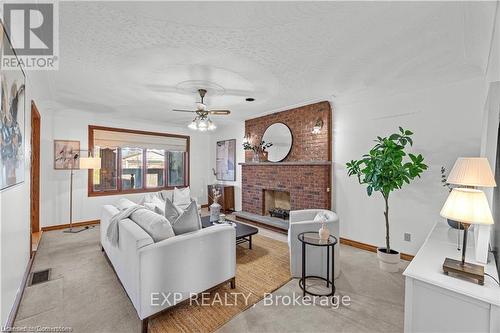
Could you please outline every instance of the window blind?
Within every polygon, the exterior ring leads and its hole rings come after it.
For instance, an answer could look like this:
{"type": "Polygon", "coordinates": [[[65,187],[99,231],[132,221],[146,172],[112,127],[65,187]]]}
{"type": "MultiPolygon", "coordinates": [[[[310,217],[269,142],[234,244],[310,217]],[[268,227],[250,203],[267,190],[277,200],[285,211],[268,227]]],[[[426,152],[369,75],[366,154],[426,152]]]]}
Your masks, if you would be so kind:
{"type": "Polygon", "coordinates": [[[103,148],[115,149],[116,148],[132,148],[155,149],[163,149],[167,151],[174,151],[187,152],[187,138],[182,138],[172,137],[151,135],[123,132],[103,130],[96,130],[93,131],[94,137],[94,145],[103,148]]]}

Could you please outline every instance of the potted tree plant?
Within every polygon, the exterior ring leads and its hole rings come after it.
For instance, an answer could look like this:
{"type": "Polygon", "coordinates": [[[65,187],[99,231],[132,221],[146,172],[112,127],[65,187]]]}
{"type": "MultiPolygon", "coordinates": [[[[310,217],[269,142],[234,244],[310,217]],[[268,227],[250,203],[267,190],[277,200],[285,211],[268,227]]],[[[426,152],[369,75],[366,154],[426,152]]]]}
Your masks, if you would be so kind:
{"type": "Polygon", "coordinates": [[[423,162],[424,158],[420,154],[416,155],[406,152],[406,148],[413,145],[412,136],[413,132],[399,127],[399,133],[392,134],[388,137],[377,137],[375,146],[359,160],[352,160],[346,164],[349,176],[357,176],[359,183],[367,186],[367,193],[369,197],[375,192],[380,192],[385,202],[385,208],[384,213],[386,229],[386,244],[385,248],[377,248],[377,254],[380,268],[383,270],[396,273],[399,269],[400,253],[390,248],[389,211],[389,199],[391,192],[402,188],[405,183],[408,184],[422,173],[428,167],[423,162]]]}

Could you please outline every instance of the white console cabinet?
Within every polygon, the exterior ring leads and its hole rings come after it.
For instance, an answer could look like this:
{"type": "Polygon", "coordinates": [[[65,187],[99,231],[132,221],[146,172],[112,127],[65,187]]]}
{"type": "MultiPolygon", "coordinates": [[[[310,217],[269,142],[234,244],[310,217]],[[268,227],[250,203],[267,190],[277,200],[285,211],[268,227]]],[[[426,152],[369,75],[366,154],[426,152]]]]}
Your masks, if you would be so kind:
{"type": "MultiPolygon", "coordinates": [[[[405,280],[405,317],[404,328],[406,333],[417,332],[481,332],[500,333],[500,287],[490,277],[486,276],[484,286],[479,285],[472,282],[444,275],[442,268],[443,261],[447,257],[461,260],[461,252],[457,250],[457,234],[458,230],[449,228],[445,221],[436,224],[417,254],[404,272],[405,280]]],[[[475,256],[472,232],[470,229],[469,242],[466,254],[466,261],[475,263],[475,256]]],[[[485,271],[499,280],[494,259],[490,252],[489,261],[485,266],[485,271]]]]}

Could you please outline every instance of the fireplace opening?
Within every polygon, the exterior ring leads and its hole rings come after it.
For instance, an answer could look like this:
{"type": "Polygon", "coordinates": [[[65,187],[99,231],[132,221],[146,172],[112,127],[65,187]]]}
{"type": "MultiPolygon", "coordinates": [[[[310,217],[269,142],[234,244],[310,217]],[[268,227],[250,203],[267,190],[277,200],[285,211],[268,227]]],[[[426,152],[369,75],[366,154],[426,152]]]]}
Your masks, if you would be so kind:
{"type": "Polygon", "coordinates": [[[269,189],[263,189],[264,197],[263,214],[261,215],[276,217],[284,219],[288,219],[291,207],[290,202],[290,192],[286,191],[275,190],[269,189]]]}

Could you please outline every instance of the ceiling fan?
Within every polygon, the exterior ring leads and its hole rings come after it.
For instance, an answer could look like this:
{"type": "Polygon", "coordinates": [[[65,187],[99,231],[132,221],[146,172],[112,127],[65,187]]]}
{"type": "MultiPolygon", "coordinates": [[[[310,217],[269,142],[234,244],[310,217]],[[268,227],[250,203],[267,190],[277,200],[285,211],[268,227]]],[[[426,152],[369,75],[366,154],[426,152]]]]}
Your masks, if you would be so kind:
{"type": "Polygon", "coordinates": [[[215,130],[216,126],[209,117],[209,115],[229,115],[231,110],[209,110],[207,106],[204,102],[204,98],[208,90],[202,89],[198,89],[198,92],[201,98],[201,101],[196,103],[196,110],[173,109],[173,111],[178,112],[194,113],[197,115],[192,122],[187,126],[190,128],[196,130],[204,131],[211,130],[215,130]]]}

